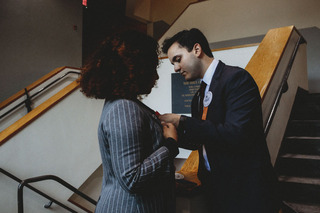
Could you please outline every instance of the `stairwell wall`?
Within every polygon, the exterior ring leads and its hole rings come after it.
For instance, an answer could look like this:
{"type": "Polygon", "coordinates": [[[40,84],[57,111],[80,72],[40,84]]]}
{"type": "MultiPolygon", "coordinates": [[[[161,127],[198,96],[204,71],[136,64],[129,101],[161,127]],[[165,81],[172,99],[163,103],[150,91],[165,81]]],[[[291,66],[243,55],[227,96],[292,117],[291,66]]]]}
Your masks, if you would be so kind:
{"type": "MultiPolygon", "coordinates": [[[[101,159],[99,149],[97,134],[98,124],[103,105],[103,100],[98,100],[86,98],[78,89],[70,94],[45,113],[15,135],[0,147],[0,167],[23,180],[29,178],[45,175],[55,175],[63,179],[78,189],[84,181],[101,165],[101,159]]],[[[17,183],[0,173],[0,213],[17,212],[17,183]]],[[[79,212],[82,212],[66,201],[74,193],[57,183],[50,180],[32,184],[36,188],[79,212]]],[[[49,212],[42,206],[48,202],[39,195],[26,189],[24,200],[25,212],[49,212]]],[[[66,212],[65,210],[54,204],[51,211],[56,212],[66,212]]]]}
{"type": "MultiPolygon", "coordinates": [[[[257,0],[243,0],[245,1],[229,0],[222,1],[214,0],[210,0],[190,5],[188,9],[180,16],[164,35],[160,38],[159,43],[161,45],[164,39],[173,35],[177,32],[184,29],[189,29],[195,27],[200,29],[207,37],[209,43],[213,43],[225,41],[232,41],[236,39],[265,35],[269,29],[294,25],[297,29],[313,27],[320,28],[320,13],[318,12],[320,8],[320,1],[314,0],[305,1],[297,0],[285,0],[281,1],[273,0],[267,1],[257,0]]],[[[315,62],[319,64],[308,65],[309,92],[320,92],[319,79],[320,81],[319,62],[315,62]]],[[[308,43],[308,46],[319,46],[320,38],[312,41],[313,43],[308,43]]],[[[320,53],[316,52],[317,55],[308,55],[308,57],[317,57],[320,53]]],[[[314,31],[318,36],[318,31],[314,31]]]]}
{"type": "Polygon", "coordinates": [[[0,77],[0,102],[5,100],[28,85],[35,81],[57,67],[68,66],[81,67],[82,63],[82,5],[80,0],[56,0],[46,1],[30,0],[26,1],[14,0],[8,1],[1,1],[0,10],[0,45],[1,53],[0,62],[1,66],[0,77]]]}

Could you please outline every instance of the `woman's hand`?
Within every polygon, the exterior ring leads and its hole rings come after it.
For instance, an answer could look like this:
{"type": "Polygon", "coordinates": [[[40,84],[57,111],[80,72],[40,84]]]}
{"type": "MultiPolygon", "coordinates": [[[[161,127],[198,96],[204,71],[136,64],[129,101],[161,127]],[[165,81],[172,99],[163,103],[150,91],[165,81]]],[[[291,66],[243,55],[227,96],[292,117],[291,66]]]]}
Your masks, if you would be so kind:
{"type": "Polygon", "coordinates": [[[177,131],[175,127],[172,123],[162,123],[163,127],[163,132],[164,136],[166,139],[170,137],[177,141],[178,141],[178,136],[177,131]]]}

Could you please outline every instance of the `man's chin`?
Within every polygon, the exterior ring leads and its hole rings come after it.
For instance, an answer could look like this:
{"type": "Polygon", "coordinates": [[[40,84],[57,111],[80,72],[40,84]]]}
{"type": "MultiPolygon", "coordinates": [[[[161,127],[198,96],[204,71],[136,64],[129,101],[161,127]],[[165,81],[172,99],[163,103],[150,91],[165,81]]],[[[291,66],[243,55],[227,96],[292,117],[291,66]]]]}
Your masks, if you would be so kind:
{"type": "Polygon", "coordinates": [[[190,78],[186,75],[182,75],[182,78],[183,76],[185,80],[188,81],[190,81],[188,79],[190,78]]]}
{"type": "Polygon", "coordinates": [[[197,79],[190,78],[192,77],[184,76],[185,80],[188,81],[193,81],[197,79]]]}

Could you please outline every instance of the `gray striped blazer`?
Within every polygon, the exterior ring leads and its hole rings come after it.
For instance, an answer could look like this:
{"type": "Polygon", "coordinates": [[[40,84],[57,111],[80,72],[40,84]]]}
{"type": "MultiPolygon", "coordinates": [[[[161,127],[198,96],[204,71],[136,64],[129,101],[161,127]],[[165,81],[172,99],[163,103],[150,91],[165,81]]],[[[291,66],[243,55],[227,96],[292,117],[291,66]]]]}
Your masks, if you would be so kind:
{"type": "Polygon", "coordinates": [[[98,213],[107,213],[111,212],[120,213],[130,213],[134,212],[145,213],[153,213],[162,212],[164,213],[175,212],[174,179],[174,170],[173,161],[170,157],[169,149],[163,145],[165,140],[162,134],[162,127],[159,121],[153,117],[151,113],[145,108],[136,102],[131,100],[119,99],[120,100],[107,101],[104,106],[101,117],[98,130],[98,135],[103,167],[103,181],[101,194],[95,212],[98,213]]]}

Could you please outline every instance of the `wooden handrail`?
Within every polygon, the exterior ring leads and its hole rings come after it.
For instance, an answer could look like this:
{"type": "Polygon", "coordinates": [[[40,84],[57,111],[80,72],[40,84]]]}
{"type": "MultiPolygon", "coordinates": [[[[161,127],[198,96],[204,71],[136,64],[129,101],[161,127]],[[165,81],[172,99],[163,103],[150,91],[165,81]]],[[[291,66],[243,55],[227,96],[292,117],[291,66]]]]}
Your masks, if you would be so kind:
{"type": "Polygon", "coordinates": [[[253,56],[247,65],[245,69],[250,73],[256,82],[259,88],[260,94],[262,101],[263,101],[266,93],[268,89],[281,59],[290,37],[295,29],[294,25],[286,27],[278,28],[269,30],[253,56]],[[260,63],[264,61],[266,63],[260,63]]]}
{"type": "MultiPolygon", "coordinates": [[[[53,70],[28,86],[26,87],[27,91],[31,91],[32,90],[46,81],[56,75],[62,71],[67,68],[77,69],[82,70],[79,68],[70,67],[66,66],[62,66],[64,67],[60,67],[53,70]]],[[[21,97],[25,94],[25,89],[23,89],[21,90],[4,101],[0,103],[0,110],[1,110],[13,102],[21,97]]]]}
{"type": "Polygon", "coordinates": [[[1,132],[0,133],[0,146],[5,143],[9,139],[37,118],[42,114],[48,110],[64,98],[79,87],[79,81],[75,80],[56,94],[37,107],[10,126],[1,132]]]}

